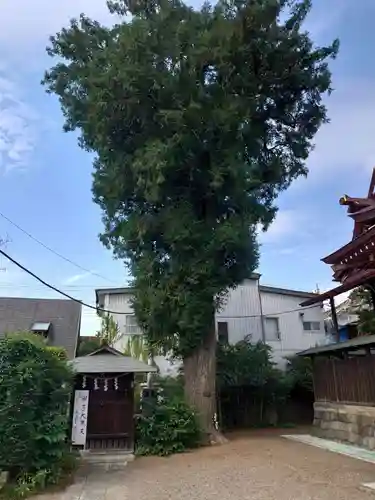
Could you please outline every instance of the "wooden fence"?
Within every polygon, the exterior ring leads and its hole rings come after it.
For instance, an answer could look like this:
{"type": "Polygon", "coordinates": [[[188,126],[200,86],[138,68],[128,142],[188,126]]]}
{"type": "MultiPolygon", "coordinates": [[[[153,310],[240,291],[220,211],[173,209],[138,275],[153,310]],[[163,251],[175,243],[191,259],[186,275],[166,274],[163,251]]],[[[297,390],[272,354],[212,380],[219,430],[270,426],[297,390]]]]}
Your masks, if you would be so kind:
{"type": "Polygon", "coordinates": [[[294,389],[288,399],[281,404],[276,405],[272,404],[266,404],[259,398],[259,394],[255,393],[252,387],[247,386],[227,388],[219,393],[217,402],[220,425],[227,430],[241,429],[252,427],[282,424],[311,424],[313,420],[313,408],[314,396],[312,392],[301,389],[294,389]]]}
{"type": "Polygon", "coordinates": [[[364,404],[365,405],[375,405],[375,356],[367,355],[369,356],[359,356],[345,359],[327,358],[318,358],[314,360],[313,368],[314,376],[314,389],[316,401],[323,401],[364,404]]]}

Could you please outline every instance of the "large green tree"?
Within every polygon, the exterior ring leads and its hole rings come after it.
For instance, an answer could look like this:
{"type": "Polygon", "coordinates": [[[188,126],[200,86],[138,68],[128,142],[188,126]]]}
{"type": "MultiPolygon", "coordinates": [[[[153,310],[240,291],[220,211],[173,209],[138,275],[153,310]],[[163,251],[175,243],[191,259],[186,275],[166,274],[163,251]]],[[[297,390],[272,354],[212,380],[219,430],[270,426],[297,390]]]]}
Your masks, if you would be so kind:
{"type": "Polygon", "coordinates": [[[173,353],[183,359],[187,399],[198,409],[202,425],[210,438],[215,437],[215,333],[214,314],[229,290],[251,274],[258,264],[257,225],[267,226],[276,215],[275,198],[296,178],[307,173],[305,164],[315,132],[327,119],[322,97],[330,91],[331,77],[327,62],[337,54],[338,42],[326,47],[316,47],[302,25],[311,6],[309,0],[219,0],[213,7],[207,3],[198,11],[179,0],[115,0],[108,3],[118,22],[114,27],[105,27],[83,15],[53,37],[48,51],[56,63],[46,74],[44,82],[50,92],[57,94],[66,120],[65,131],[80,130],[80,146],[95,153],[93,185],[94,200],[102,208],[104,227],[101,239],[118,257],[128,262],[134,281],[136,315],[147,336],[149,345],[173,353]]]}

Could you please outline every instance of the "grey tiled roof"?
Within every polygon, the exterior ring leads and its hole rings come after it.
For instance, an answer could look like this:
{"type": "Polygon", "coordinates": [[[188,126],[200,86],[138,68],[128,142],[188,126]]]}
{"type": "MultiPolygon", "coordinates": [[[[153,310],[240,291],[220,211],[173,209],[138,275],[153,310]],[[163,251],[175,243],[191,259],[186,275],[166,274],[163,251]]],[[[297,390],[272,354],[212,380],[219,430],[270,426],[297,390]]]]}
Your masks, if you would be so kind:
{"type": "Polygon", "coordinates": [[[9,333],[23,331],[29,331],[33,323],[40,322],[51,323],[48,339],[48,344],[65,348],[70,359],[75,356],[76,348],[79,335],[81,319],[81,305],[71,300],[49,299],[15,298],[0,298],[0,338],[9,333]]]}
{"type": "Polygon", "coordinates": [[[101,354],[89,355],[75,358],[72,362],[72,364],[76,372],[81,373],[137,373],[156,372],[157,369],[133,358],[122,355],[118,356],[108,353],[101,354]]]}

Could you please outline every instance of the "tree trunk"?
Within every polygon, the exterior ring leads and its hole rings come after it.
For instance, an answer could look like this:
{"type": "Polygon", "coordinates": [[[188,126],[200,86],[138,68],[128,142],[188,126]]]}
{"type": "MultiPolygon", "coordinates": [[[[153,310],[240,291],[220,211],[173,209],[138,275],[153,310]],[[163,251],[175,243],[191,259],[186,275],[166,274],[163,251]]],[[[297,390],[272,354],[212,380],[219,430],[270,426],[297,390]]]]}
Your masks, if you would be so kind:
{"type": "Polygon", "coordinates": [[[187,357],[183,359],[185,386],[185,396],[189,404],[197,411],[200,424],[204,435],[204,439],[206,443],[213,444],[223,443],[227,441],[215,426],[215,419],[217,423],[216,392],[216,334],[214,325],[205,337],[204,342],[187,357]]]}

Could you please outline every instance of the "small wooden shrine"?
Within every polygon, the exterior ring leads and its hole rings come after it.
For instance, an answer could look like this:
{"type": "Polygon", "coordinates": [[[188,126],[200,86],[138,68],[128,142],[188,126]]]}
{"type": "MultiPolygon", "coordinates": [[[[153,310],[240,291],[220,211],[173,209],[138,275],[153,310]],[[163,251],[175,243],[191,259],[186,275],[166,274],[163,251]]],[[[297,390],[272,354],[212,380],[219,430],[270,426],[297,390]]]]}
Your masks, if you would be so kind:
{"type": "Polygon", "coordinates": [[[326,292],[316,296],[303,302],[300,306],[308,306],[328,299],[330,302],[333,323],[336,332],[338,335],[338,324],[334,301],[334,297],[344,292],[349,291],[359,286],[363,286],[370,290],[374,305],[375,307],[375,168],[374,168],[367,196],[363,198],[356,198],[345,195],[339,200],[340,205],[347,206],[348,215],[354,222],[353,234],[350,242],[321,260],[332,267],[333,275],[333,280],[339,282],[340,285],[326,292]]]}
{"type": "Polygon", "coordinates": [[[75,358],[72,362],[73,367],[76,373],[73,410],[72,415],[72,445],[88,450],[120,450],[132,452],[134,448],[134,374],[155,372],[156,368],[133,358],[125,356],[120,352],[108,346],[103,347],[88,355],[75,358]]]}

